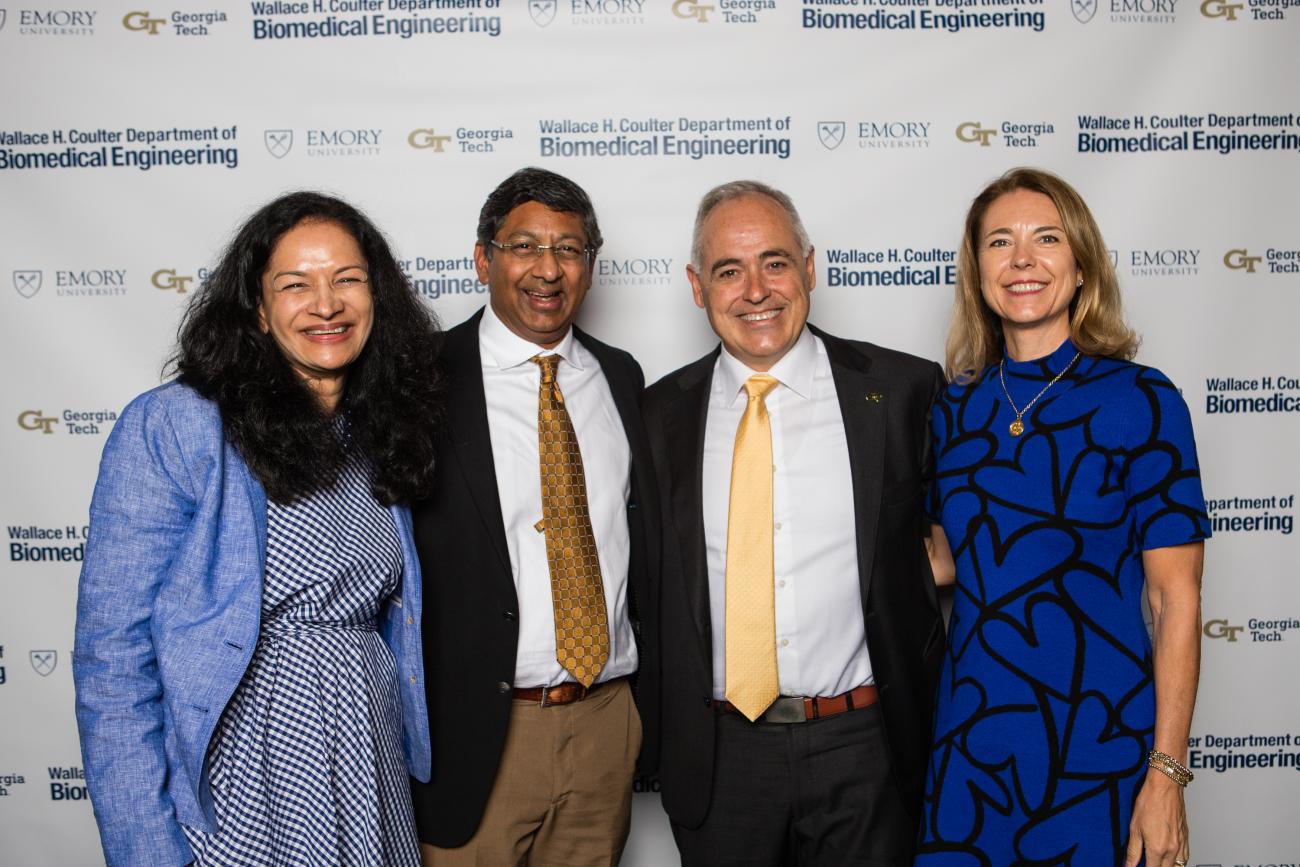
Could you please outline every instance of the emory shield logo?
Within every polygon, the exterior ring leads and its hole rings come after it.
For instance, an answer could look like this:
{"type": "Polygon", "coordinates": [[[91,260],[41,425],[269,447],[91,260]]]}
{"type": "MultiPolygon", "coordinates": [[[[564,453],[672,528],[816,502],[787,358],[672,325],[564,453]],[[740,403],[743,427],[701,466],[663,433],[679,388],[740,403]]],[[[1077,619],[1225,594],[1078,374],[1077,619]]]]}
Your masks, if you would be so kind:
{"type": "Polygon", "coordinates": [[[556,15],[558,0],[528,0],[528,11],[533,21],[540,27],[545,27],[552,23],[556,15]]]}
{"type": "Polygon", "coordinates": [[[32,667],[36,673],[44,677],[49,675],[54,671],[57,666],[57,650],[31,650],[29,653],[29,660],[32,667]]]}
{"type": "Polygon", "coordinates": [[[1096,13],[1098,4],[1096,0],[1070,0],[1070,5],[1071,11],[1076,20],[1085,24],[1089,22],[1096,13]]]}
{"type": "Polygon", "coordinates": [[[288,129],[264,130],[264,143],[269,153],[277,159],[283,158],[291,150],[293,143],[293,131],[288,129]]]}
{"type": "Polygon", "coordinates": [[[844,140],[845,128],[845,121],[820,121],[817,125],[819,139],[825,148],[832,150],[836,149],[844,140]]]}
{"type": "Polygon", "coordinates": [[[13,287],[23,298],[31,298],[40,290],[43,280],[43,272],[39,270],[14,270],[13,275],[13,287]]]}

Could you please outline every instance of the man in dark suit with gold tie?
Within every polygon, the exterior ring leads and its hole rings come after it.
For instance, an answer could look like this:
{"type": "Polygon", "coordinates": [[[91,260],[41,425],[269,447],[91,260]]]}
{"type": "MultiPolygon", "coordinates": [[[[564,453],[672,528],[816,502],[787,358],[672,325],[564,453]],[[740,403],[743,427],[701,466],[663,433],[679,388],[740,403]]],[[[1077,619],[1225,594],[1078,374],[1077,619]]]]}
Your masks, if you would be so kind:
{"type": "Polygon", "coordinates": [[[553,172],[531,168],[518,171],[492,191],[481,211],[474,254],[479,280],[489,285],[490,305],[447,333],[441,359],[449,391],[445,424],[436,434],[435,477],[432,496],[413,508],[415,538],[425,578],[425,662],[432,750],[432,781],[411,783],[424,864],[438,867],[481,864],[610,865],[617,863],[628,833],[633,766],[643,739],[653,747],[655,652],[652,647],[659,536],[655,486],[638,401],[643,385],[642,371],[629,354],[595,340],[573,324],[589,289],[602,238],[591,201],[577,184],[553,172]]]}
{"type": "Polygon", "coordinates": [[[688,275],[697,305],[705,310],[722,347],[653,384],[642,403],[663,501],[664,545],[661,646],[663,670],[660,771],[663,799],[685,865],[910,865],[916,836],[936,680],[944,647],[943,626],[924,544],[923,495],[931,467],[927,421],[932,400],[944,383],[939,365],[874,345],[831,336],[806,324],[815,275],[814,251],[790,198],[762,183],[742,181],[716,187],[700,202],[688,275]]]}

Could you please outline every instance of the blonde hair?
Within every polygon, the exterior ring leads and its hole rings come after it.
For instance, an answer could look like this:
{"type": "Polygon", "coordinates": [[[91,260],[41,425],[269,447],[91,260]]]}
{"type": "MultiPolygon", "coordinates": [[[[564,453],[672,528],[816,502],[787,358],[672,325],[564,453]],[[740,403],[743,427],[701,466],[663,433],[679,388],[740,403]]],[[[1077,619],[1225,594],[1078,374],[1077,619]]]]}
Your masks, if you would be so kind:
{"type": "Polygon", "coordinates": [[[1001,321],[983,300],[978,252],[981,226],[985,213],[996,199],[1015,190],[1028,190],[1049,196],[1061,216],[1063,230],[1084,279],[1070,306],[1070,338],[1083,354],[1131,360],[1137,350],[1140,339],[1124,320],[1118,279],[1098,227],[1082,196],[1064,180],[1045,170],[1016,166],[988,185],[973,201],[967,214],[959,255],[954,307],[945,349],[945,369],[951,381],[968,382],[985,368],[1001,358],[1003,339],[1001,321]]]}

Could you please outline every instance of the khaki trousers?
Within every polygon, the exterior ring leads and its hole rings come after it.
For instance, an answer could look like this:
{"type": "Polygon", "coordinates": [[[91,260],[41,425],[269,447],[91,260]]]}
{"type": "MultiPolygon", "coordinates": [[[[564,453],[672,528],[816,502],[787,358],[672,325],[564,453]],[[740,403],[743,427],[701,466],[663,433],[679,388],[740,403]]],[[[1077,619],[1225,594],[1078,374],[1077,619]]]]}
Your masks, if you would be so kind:
{"type": "Polygon", "coordinates": [[[449,850],[421,843],[423,867],[613,867],[620,859],[629,831],[632,775],[641,743],[641,721],[625,678],[598,690],[581,702],[549,707],[517,700],[513,704],[503,755],[485,813],[473,838],[463,846],[449,850]]]}

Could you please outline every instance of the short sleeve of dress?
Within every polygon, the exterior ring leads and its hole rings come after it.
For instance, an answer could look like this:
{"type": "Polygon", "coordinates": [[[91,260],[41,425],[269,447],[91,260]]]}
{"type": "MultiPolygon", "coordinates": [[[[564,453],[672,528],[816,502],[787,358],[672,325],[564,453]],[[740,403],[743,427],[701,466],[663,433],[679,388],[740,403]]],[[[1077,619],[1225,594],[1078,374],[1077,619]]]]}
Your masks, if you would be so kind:
{"type": "Polygon", "coordinates": [[[1128,455],[1125,488],[1129,505],[1133,512],[1141,549],[1146,550],[1183,544],[1207,538],[1211,536],[1189,410],[1180,392],[1164,374],[1152,368],[1139,368],[1127,407],[1125,444],[1128,455]]]}
{"type": "Polygon", "coordinates": [[[930,455],[927,480],[928,486],[923,506],[927,522],[931,524],[939,524],[942,511],[940,487],[937,476],[937,466],[946,443],[950,421],[951,406],[947,399],[949,390],[943,389],[936,397],[931,409],[928,435],[930,436],[930,455]]]}

